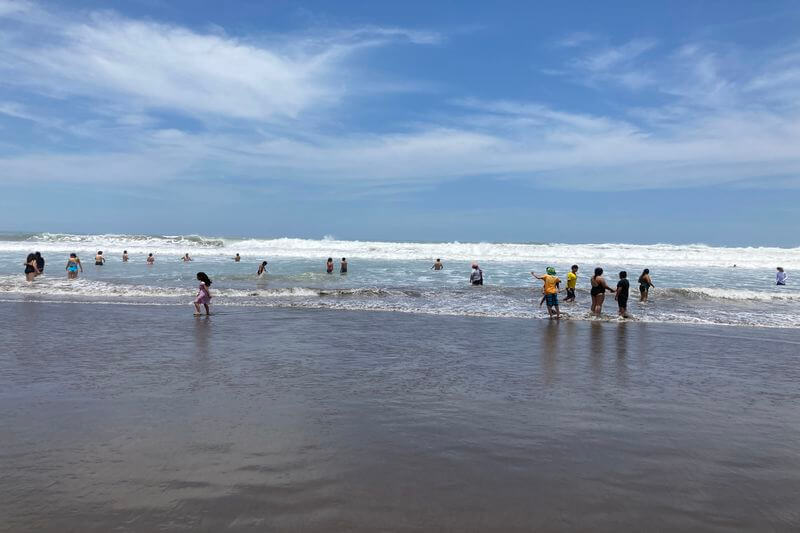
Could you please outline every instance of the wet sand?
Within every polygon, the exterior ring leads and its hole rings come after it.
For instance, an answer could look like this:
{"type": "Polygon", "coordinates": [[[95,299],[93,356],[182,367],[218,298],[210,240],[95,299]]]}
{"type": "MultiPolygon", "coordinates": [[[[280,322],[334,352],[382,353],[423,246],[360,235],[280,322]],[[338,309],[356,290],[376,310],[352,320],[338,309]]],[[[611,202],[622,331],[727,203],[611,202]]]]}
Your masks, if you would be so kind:
{"type": "Polygon", "coordinates": [[[405,314],[286,309],[221,308],[218,316],[194,319],[190,307],[21,303],[1,303],[0,312],[0,531],[557,531],[561,530],[800,531],[800,333],[794,330],[424,316],[405,314]]]}

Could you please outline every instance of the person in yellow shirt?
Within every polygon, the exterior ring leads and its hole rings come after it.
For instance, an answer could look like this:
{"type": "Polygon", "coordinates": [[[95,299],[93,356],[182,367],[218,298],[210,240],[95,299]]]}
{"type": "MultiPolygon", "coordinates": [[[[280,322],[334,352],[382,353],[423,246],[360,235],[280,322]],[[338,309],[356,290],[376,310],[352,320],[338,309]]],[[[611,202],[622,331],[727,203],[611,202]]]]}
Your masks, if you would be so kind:
{"type": "Polygon", "coordinates": [[[560,319],[560,313],[558,299],[559,286],[561,281],[556,275],[556,271],[554,267],[547,267],[545,275],[540,276],[531,270],[531,274],[538,279],[543,280],[544,284],[544,291],[548,312],[551,318],[555,315],[556,319],[560,319]]]}
{"type": "Polygon", "coordinates": [[[564,302],[575,302],[575,292],[577,280],[578,265],[572,265],[571,270],[567,275],[567,286],[566,288],[567,296],[564,300],[564,302]]]}

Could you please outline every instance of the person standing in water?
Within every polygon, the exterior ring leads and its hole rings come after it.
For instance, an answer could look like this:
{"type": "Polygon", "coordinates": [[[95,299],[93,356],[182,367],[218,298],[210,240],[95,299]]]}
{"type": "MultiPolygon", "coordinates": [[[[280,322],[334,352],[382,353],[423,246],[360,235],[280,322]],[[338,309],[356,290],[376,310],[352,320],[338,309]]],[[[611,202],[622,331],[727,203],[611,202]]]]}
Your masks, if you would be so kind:
{"type": "Polygon", "coordinates": [[[342,257],[340,267],[340,274],[347,274],[348,270],[348,264],[346,258],[342,257]]]}
{"type": "Polygon", "coordinates": [[[257,272],[257,276],[261,276],[266,273],[266,267],[268,263],[267,261],[263,261],[258,268],[257,272]]]}
{"type": "Polygon", "coordinates": [[[476,286],[482,286],[484,281],[483,277],[483,273],[478,264],[476,263],[471,264],[472,270],[469,278],[471,285],[476,286]]]}
{"type": "Polygon", "coordinates": [[[645,268],[638,279],[640,296],[640,302],[647,302],[649,294],[649,288],[654,286],[651,279],[649,269],[645,268]]]}
{"type": "Polygon", "coordinates": [[[333,260],[330,256],[326,262],[326,271],[328,274],[332,274],[334,269],[334,265],[333,260]]]}
{"type": "Polygon", "coordinates": [[[234,259],[235,262],[240,262],[241,258],[239,253],[236,253],[234,259]]]}
{"type": "Polygon", "coordinates": [[[71,253],[68,260],[66,264],[66,268],[68,279],[77,279],[78,275],[78,271],[82,272],[83,271],[81,262],[75,253],[71,253]]]}
{"type": "Polygon", "coordinates": [[[189,253],[185,253],[185,254],[182,259],[184,263],[185,262],[189,262],[194,261],[192,260],[194,259],[190,258],[189,253]]]}
{"type": "Polygon", "coordinates": [[[591,310],[594,315],[600,318],[605,296],[605,291],[614,292],[614,289],[610,288],[603,277],[603,269],[598,267],[594,271],[594,276],[590,279],[591,288],[590,292],[592,300],[591,310]]]}
{"type": "Polygon", "coordinates": [[[105,258],[102,251],[98,251],[95,257],[95,265],[98,266],[103,266],[105,262],[105,258]]]}
{"type": "Polygon", "coordinates": [[[146,263],[149,265],[153,265],[155,260],[153,253],[149,253],[147,259],[146,258],[146,263]]]}
{"type": "Polygon", "coordinates": [[[210,315],[210,304],[212,296],[209,289],[212,282],[208,276],[203,272],[198,272],[196,278],[201,282],[198,288],[198,293],[193,303],[195,308],[194,316],[201,316],[200,305],[203,305],[207,316],[210,315]]]}
{"type": "Polygon", "coordinates": [[[787,275],[785,272],[783,267],[777,267],[776,280],[776,285],[780,286],[784,286],[786,285],[787,275]]]}
{"type": "Polygon", "coordinates": [[[45,260],[39,251],[35,252],[36,264],[37,267],[39,272],[36,275],[38,276],[43,274],[44,272],[45,264],[45,260]]]}
{"type": "Polygon", "coordinates": [[[34,279],[40,272],[37,265],[36,259],[36,255],[33,253],[29,253],[26,258],[24,272],[26,277],[26,281],[32,282],[34,279]]]}
{"type": "Polygon", "coordinates": [[[575,292],[577,281],[577,273],[579,269],[578,265],[572,265],[570,272],[567,273],[567,286],[566,288],[567,296],[564,300],[564,302],[575,302],[575,292]]]}
{"type": "Polygon", "coordinates": [[[627,278],[627,272],[622,270],[619,274],[619,281],[616,288],[615,295],[615,299],[618,303],[619,310],[618,312],[620,317],[624,318],[628,318],[627,307],[627,303],[629,295],[629,290],[630,284],[627,278]]]}
{"type": "Polygon", "coordinates": [[[127,250],[124,250],[122,256],[122,262],[128,262],[129,259],[128,252],[127,250]]]}
{"type": "Polygon", "coordinates": [[[556,271],[554,267],[547,267],[545,275],[539,276],[532,271],[531,275],[537,279],[541,279],[544,283],[543,290],[549,316],[553,318],[555,310],[555,318],[560,320],[560,312],[558,298],[559,287],[561,280],[556,275],[556,271]]]}
{"type": "Polygon", "coordinates": [[[442,259],[437,258],[435,262],[431,268],[432,269],[436,271],[442,270],[444,268],[442,263],[441,260],[442,259]]]}

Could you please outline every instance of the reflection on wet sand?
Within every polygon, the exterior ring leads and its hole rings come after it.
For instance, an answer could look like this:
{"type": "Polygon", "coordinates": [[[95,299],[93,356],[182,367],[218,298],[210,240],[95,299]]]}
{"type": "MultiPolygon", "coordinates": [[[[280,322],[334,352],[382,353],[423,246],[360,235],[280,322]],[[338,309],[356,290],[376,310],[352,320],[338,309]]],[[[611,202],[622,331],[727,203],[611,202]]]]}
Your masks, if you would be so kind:
{"type": "Polygon", "coordinates": [[[798,522],[800,479],[797,343],[791,334],[742,329],[720,335],[717,330],[627,323],[589,323],[288,310],[195,318],[166,307],[15,304],[0,307],[0,343],[9,355],[0,355],[0,473],[0,514],[8,531],[263,531],[415,531],[648,530],[656,523],[662,530],[791,530],[798,522]]]}

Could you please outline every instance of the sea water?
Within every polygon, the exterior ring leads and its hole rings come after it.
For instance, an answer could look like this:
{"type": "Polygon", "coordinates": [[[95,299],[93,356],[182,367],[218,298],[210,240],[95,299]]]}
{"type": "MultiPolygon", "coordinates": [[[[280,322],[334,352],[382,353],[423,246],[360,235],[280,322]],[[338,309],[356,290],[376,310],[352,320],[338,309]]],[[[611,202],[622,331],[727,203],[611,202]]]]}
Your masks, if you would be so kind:
{"type": "MultiPolygon", "coordinates": [[[[647,322],[697,323],[792,328],[800,327],[800,284],[795,284],[793,273],[800,271],[800,248],[744,247],[718,247],[703,245],[568,244],[367,242],[326,239],[249,239],[194,236],[31,234],[0,234],[0,300],[13,301],[88,302],[188,306],[197,291],[196,273],[204,270],[212,279],[213,306],[220,312],[262,307],[291,307],[389,311],[430,314],[531,318],[547,317],[546,309],[540,308],[541,282],[531,278],[530,271],[542,272],[553,265],[563,281],[571,264],[579,264],[577,303],[561,305],[569,319],[589,319],[589,279],[595,266],[604,268],[607,282],[614,288],[620,270],[626,270],[631,284],[629,311],[635,319],[647,322]],[[47,261],[45,275],[28,284],[22,272],[27,253],[40,250],[47,261]],[[649,268],[655,285],[646,304],[639,304],[637,279],[643,268],[649,268]],[[75,252],[85,267],[78,280],[67,280],[64,268],[69,254],[75,252]],[[478,262],[484,272],[485,286],[472,288],[468,283],[471,262],[478,262]],[[775,267],[782,266],[789,274],[788,286],[775,286],[775,267]],[[94,254],[102,249],[107,260],[104,266],[94,266],[94,254]],[[336,268],[333,274],[325,273],[326,258],[333,257],[336,268]],[[258,278],[256,269],[263,260],[268,261],[267,274],[258,278]],[[348,259],[349,273],[339,275],[341,257],[348,259]],[[446,266],[441,272],[430,269],[436,257],[446,266]],[[157,258],[154,265],[144,263],[149,252],[157,258]],[[185,264],[181,258],[187,252],[195,260],[185,264]],[[131,258],[126,264],[120,260],[124,249],[131,258]],[[232,261],[236,252],[242,256],[239,263],[232,261]]],[[[616,313],[616,305],[609,293],[604,313],[611,319],[616,313]]]]}

